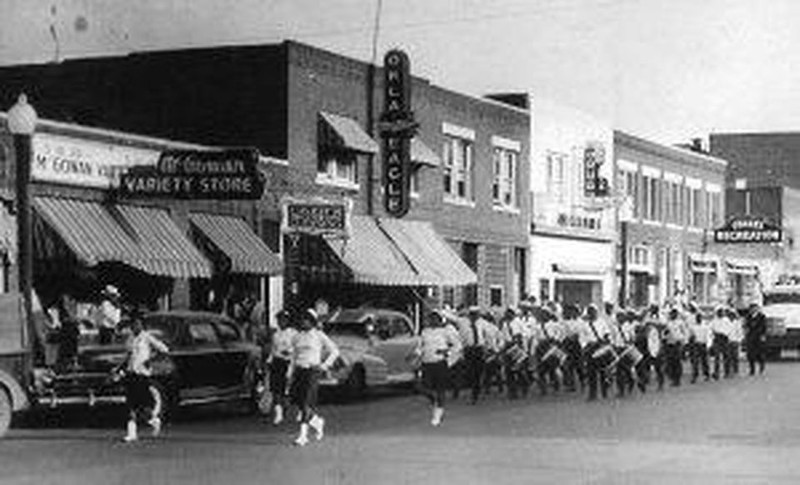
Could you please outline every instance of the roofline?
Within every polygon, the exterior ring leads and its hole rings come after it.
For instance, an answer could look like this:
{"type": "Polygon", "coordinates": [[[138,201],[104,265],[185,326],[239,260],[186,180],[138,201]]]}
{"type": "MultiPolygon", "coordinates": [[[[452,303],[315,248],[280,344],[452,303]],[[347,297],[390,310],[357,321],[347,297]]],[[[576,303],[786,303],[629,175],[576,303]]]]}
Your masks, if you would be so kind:
{"type": "MultiPolygon", "coordinates": [[[[78,124],[47,119],[38,119],[36,125],[58,132],[63,131],[70,135],[74,133],[76,135],[83,133],[98,137],[115,138],[150,145],[162,145],[172,148],[192,150],[209,150],[222,147],[165,139],[157,137],[136,134],[110,129],[92,127],[78,124]]],[[[258,155],[261,162],[272,163],[286,165],[288,161],[280,158],[263,155],[258,155]]],[[[4,120],[6,127],[8,116],[6,112],[0,112],[0,120],[4,120]]]]}
{"type": "Polygon", "coordinates": [[[620,136],[623,142],[627,141],[642,145],[653,150],[671,151],[678,155],[687,156],[718,164],[724,167],[728,167],[728,161],[720,158],[671,145],[662,144],[615,129],[614,134],[615,143],[620,136]]]}

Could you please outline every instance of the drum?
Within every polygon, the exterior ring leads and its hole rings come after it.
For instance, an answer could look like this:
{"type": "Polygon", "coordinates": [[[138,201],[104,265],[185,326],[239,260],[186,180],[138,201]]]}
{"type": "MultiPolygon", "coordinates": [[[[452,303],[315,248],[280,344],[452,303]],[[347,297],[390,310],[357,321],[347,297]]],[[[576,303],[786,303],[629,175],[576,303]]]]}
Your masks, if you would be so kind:
{"type": "Polygon", "coordinates": [[[527,355],[522,345],[518,343],[513,343],[506,348],[504,352],[506,359],[511,370],[515,371],[522,370],[522,369],[526,363],[527,355]]]}
{"type": "Polygon", "coordinates": [[[549,339],[544,341],[543,341],[537,346],[536,353],[538,361],[541,365],[560,367],[564,365],[568,357],[566,353],[560,347],[556,340],[549,339]]]}
{"type": "Polygon", "coordinates": [[[590,344],[587,350],[589,357],[595,365],[602,367],[608,367],[612,365],[616,362],[617,356],[615,351],[612,345],[607,343],[602,342],[598,343],[590,344]]]}
{"type": "Polygon", "coordinates": [[[659,325],[652,323],[648,323],[644,325],[636,328],[636,334],[635,338],[636,342],[636,347],[642,352],[647,354],[652,358],[656,358],[660,355],[662,347],[662,333],[659,325]]]}
{"type": "Polygon", "coordinates": [[[619,350],[619,364],[631,367],[634,367],[640,363],[644,358],[643,354],[639,350],[635,345],[631,345],[629,344],[619,350]]]}

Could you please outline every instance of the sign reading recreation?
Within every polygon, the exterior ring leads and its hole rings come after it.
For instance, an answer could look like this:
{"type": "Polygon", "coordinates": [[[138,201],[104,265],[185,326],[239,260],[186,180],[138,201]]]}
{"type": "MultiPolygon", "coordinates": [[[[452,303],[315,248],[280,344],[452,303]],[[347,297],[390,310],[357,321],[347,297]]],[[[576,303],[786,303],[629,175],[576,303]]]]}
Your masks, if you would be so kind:
{"type": "Polygon", "coordinates": [[[381,118],[381,134],[383,141],[383,169],[384,205],[386,212],[395,217],[402,217],[407,213],[410,207],[410,141],[414,134],[416,127],[411,109],[411,86],[410,65],[408,57],[403,51],[395,49],[388,52],[384,58],[384,108],[381,118]]]}
{"type": "Polygon", "coordinates": [[[283,232],[288,233],[295,232],[299,233],[347,236],[349,232],[351,205],[348,200],[340,201],[331,201],[320,199],[303,200],[288,198],[283,201],[282,207],[283,211],[283,232]]]}
{"type": "Polygon", "coordinates": [[[733,219],[727,224],[724,227],[714,230],[714,241],[718,243],[776,243],[782,241],[783,234],[781,228],[762,219],[744,218],[746,219],[733,219]]]}
{"type": "Polygon", "coordinates": [[[169,150],[162,152],[156,167],[134,167],[122,175],[119,189],[122,196],[133,197],[163,197],[183,199],[258,199],[263,195],[264,181],[257,167],[259,157],[257,150],[248,148],[240,149],[207,150],[169,150]]]}

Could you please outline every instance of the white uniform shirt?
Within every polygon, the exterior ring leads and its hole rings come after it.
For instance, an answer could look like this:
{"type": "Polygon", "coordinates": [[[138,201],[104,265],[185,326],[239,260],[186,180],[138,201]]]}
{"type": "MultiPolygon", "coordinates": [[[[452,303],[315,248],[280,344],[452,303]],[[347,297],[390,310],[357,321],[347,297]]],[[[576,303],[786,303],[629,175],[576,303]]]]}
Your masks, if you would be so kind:
{"type": "Polygon", "coordinates": [[[688,338],[688,330],[686,322],[679,315],[676,319],[668,319],[666,323],[667,327],[667,331],[665,340],[669,343],[685,343],[688,338]]]}
{"type": "Polygon", "coordinates": [[[732,327],[730,320],[726,317],[715,317],[711,322],[711,329],[713,333],[717,334],[721,334],[729,338],[731,333],[732,327]]]}
{"type": "Polygon", "coordinates": [[[271,358],[279,358],[287,360],[290,360],[292,356],[292,342],[297,332],[293,327],[287,327],[276,331],[273,335],[271,349],[271,358]]]}
{"type": "Polygon", "coordinates": [[[702,322],[694,324],[690,327],[692,335],[696,343],[705,345],[710,347],[711,341],[711,327],[707,324],[702,322]]]}
{"type": "Polygon", "coordinates": [[[461,342],[456,332],[450,330],[446,327],[425,327],[422,332],[418,351],[421,357],[422,363],[433,363],[445,360],[451,363],[455,360],[454,356],[460,354],[461,348],[461,342]]]}
{"type": "Polygon", "coordinates": [[[609,333],[609,329],[606,322],[601,319],[599,319],[591,323],[587,320],[581,319],[582,327],[579,337],[581,343],[581,347],[585,347],[590,344],[598,341],[598,337],[601,339],[608,337],[609,333]]]}
{"type": "Polygon", "coordinates": [[[100,304],[97,314],[97,326],[110,329],[115,329],[121,320],[121,311],[119,307],[106,298],[100,304]]]}
{"type": "Polygon", "coordinates": [[[128,362],[128,370],[135,374],[146,376],[150,376],[152,372],[149,363],[154,350],[160,352],[164,353],[168,352],[168,347],[162,342],[143,329],[139,334],[130,338],[128,342],[129,357],[128,362]]]}
{"type": "Polygon", "coordinates": [[[729,318],[729,324],[730,332],[729,339],[733,342],[741,343],[744,339],[744,331],[741,319],[736,319],[730,320],[729,318]]]}
{"type": "Polygon", "coordinates": [[[339,355],[339,350],[335,343],[323,332],[317,329],[312,329],[305,331],[299,331],[292,337],[292,361],[295,367],[306,368],[322,367],[331,367],[339,355]],[[327,354],[323,363],[323,353],[327,354]]]}

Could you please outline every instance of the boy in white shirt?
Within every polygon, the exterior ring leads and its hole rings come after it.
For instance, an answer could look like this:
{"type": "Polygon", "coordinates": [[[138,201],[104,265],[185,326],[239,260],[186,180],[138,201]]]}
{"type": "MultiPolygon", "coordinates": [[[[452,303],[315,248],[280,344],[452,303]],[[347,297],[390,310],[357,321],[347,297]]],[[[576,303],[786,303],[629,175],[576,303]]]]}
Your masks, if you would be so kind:
{"type": "Polygon", "coordinates": [[[278,327],[273,336],[269,355],[267,361],[270,373],[269,378],[270,391],[273,397],[273,424],[277,425],[283,421],[288,372],[292,357],[292,343],[297,331],[290,325],[288,311],[282,310],[277,314],[276,319],[278,327]]]}

